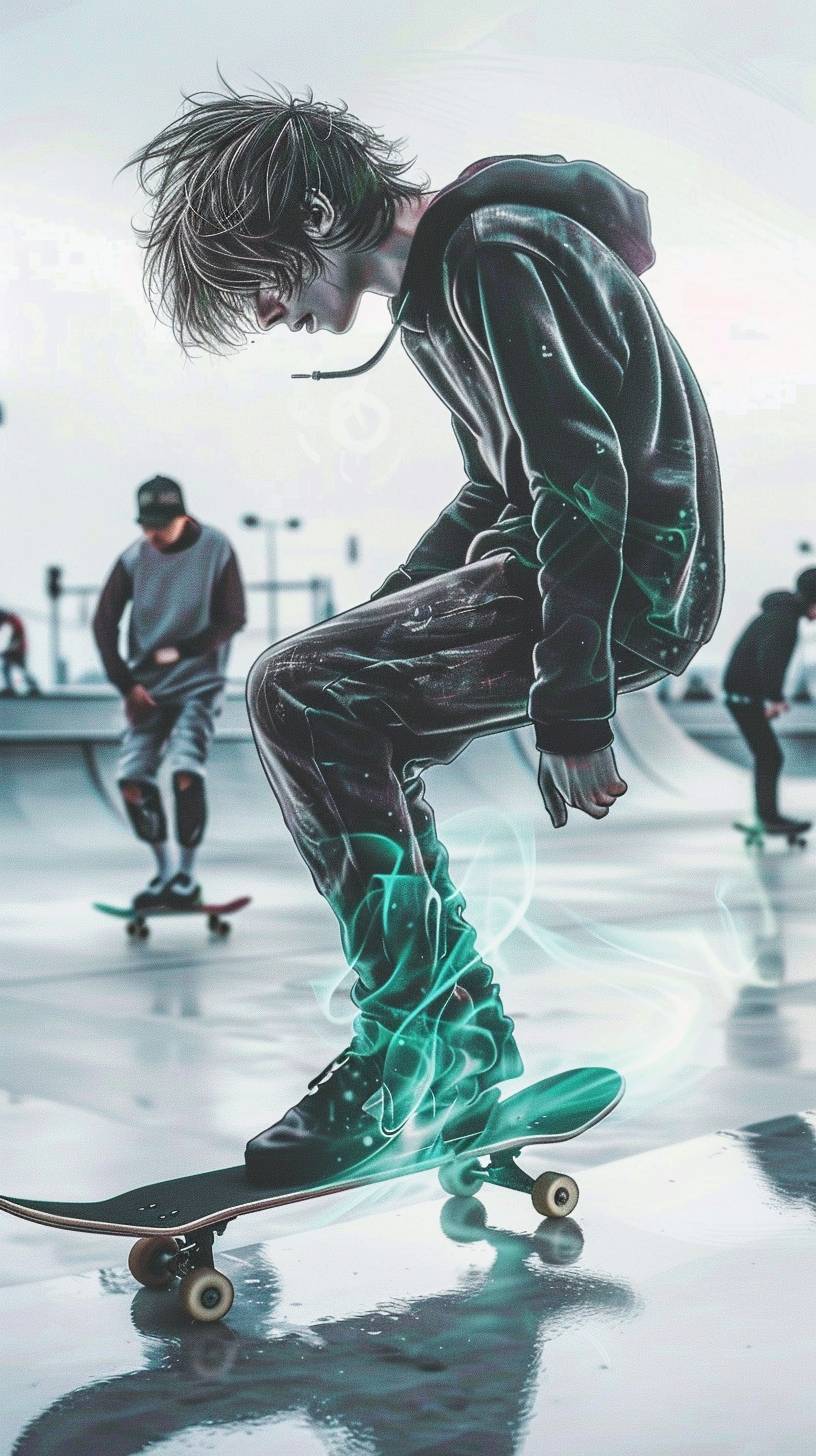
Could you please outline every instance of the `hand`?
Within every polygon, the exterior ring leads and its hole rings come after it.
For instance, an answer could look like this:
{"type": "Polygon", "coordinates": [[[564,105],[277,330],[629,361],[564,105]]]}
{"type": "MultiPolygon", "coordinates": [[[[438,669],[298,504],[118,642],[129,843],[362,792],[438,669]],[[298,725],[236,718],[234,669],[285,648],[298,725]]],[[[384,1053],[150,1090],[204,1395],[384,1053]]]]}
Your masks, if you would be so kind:
{"type": "Polygon", "coordinates": [[[767,720],[773,719],[779,716],[783,713],[789,711],[789,705],[787,701],[783,700],[767,702],[764,707],[764,713],[767,720]]]}
{"type": "Polygon", "coordinates": [[[149,691],[140,684],[135,684],[128,693],[125,699],[125,712],[128,720],[132,726],[139,726],[158,705],[149,691]]]}
{"type": "Polygon", "coordinates": [[[163,666],[173,665],[179,661],[181,655],[178,648],[174,646],[165,646],[155,650],[153,654],[153,660],[156,665],[163,666]]]}
{"type": "Polygon", "coordinates": [[[588,754],[576,756],[565,756],[541,752],[537,783],[554,828],[563,827],[567,822],[567,805],[579,810],[596,819],[605,817],[616,800],[626,792],[628,786],[619,775],[612,746],[588,754]]]}

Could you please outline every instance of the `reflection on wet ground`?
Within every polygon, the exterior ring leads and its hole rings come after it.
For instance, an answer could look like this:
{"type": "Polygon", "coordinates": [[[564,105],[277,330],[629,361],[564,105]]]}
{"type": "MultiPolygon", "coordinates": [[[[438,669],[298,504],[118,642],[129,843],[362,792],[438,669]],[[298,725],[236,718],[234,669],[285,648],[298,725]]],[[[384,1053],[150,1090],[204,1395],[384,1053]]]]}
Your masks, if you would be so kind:
{"type": "Polygon", "coordinates": [[[321,1450],[376,1454],[487,1451],[501,1456],[556,1447],[589,1452],[601,1435],[604,1452],[794,1452],[796,1435],[813,1426],[816,1404],[809,1376],[816,1198],[816,1117],[788,1116],[733,1134],[720,1134],[585,1173],[586,1216],[524,1229],[530,1206],[504,1191],[364,1219],[327,1231],[242,1250],[222,1260],[238,1291],[228,1325],[207,1328],[186,1323],[172,1295],[138,1291],[117,1271],[12,1290],[7,1315],[17,1331],[9,1385],[15,1397],[4,1418],[11,1450],[24,1456],[93,1452],[213,1451],[282,1449],[295,1456],[321,1450]],[[43,1360],[41,1319],[46,1314],[52,1329],[43,1360]],[[784,1361],[772,1358],[784,1325],[784,1361]],[[699,1410],[682,1406],[696,1390],[699,1410]]]}
{"type": "Polygon", "coordinates": [[[139,1292],[131,1304],[132,1323],[145,1345],[142,1368],[69,1392],[25,1429],[15,1449],[23,1454],[85,1448],[125,1456],[199,1424],[202,1399],[210,1448],[217,1449],[216,1428],[262,1424],[267,1431],[285,1419],[305,1420],[309,1428],[360,1442],[359,1450],[416,1452],[465,1446],[473,1451],[488,1432],[492,1452],[514,1452],[536,1385],[541,1343],[584,1321],[623,1317],[633,1308],[633,1297],[625,1286],[586,1271],[566,1272],[580,1257],[583,1241],[580,1227],[572,1221],[527,1235],[488,1226],[485,1206],[477,1200],[451,1201],[444,1206],[441,1227],[446,1237],[465,1247],[477,1243],[493,1260],[486,1271],[471,1266],[453,1290],[400,1299],[374,1309],[297,1325],[278,1315],[279,1280],[262,1258],[238,1283],[238,1313],[228,1328],[182,1327],[174,1301],[139,1292]]]}

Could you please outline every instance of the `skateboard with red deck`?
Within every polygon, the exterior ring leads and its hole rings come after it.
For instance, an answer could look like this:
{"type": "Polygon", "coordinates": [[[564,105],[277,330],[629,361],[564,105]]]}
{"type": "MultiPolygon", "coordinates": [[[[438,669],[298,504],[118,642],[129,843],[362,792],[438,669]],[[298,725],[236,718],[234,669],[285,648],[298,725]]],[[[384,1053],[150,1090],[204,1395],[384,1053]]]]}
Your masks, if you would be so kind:
{"type": "Polygon", "coordinates": [[[166,918],[178,916],[205,915],[210,932],[221,937],[226,936],[232,928],[227,917],[240,911],[251,902],[251,897],[243,896],[221,904],[197,903],[183,909],[160,905],[150,908],[136,910],[131,906],[125,907],[115,906],[102,902],[94,902],[93,908],[105,914],[125,920],[126,931],[129,936],[144,940],[151,932],[147,920],[154,918],[166,918]]]}

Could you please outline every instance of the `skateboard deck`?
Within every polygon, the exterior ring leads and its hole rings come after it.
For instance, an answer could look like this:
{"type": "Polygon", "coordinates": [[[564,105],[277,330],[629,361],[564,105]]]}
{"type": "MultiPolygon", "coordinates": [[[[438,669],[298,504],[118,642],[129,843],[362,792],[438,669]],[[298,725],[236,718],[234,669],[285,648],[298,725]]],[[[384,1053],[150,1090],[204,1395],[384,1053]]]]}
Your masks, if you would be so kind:
{"type": "Polygon", "coordinates": [[[581,1134],[610,1113],[624,1095],[625,1081],[616,1071],[603,1068],[579,1068],[544,1079],[497,1103],[483,1131],[442,1149],[436,1144],[417,1156],[405,1154],[404,1161],[376,1159],[369,1170],[362,1164],[338,1177],[299,1188],[266,1187],[250,1182],[243,1164],[143,1186],[98,1202],[47,1201],[0,1196],[0,1210],[21,1218],[54,1227],[140,1238],[130,1252],[129,1267],[136,1280],[150,1288],[167,1288],[179,1276],[182,1306],[195,1320],[210,1321],[222,1318],[232,1304],[232,1285],[212,1264],[212,1240],[236,1217],[436,1168],[444,1191],[455,1196],[472,1196],[485,1181],[530,1195],[537,1213],[558,1218],[571,1214],[578,1200],[578,1185],[567,1175],[545,1172],[534,1179],[517,1164],[516,1157],[524,1147],[566,1141],[581,1134]]]}
{"type": "Polygon", "coordinates": [[[788,832],[770,831],[760,822],[750,823],[735,821],[733,827],[743,834],[745,844],[747,848],[755,847],[761,849],[766,838],[783,838],[790,847],[805,847],[807,843],[807,838],[810,828],[795,830],[788,832]]]}
{"type": "Polygon", "coordinates": [[[207,915],[209,931],[222,936],[228,934],[231,927],[225,917],[237,913],[251,903],[251,896],[242,896],[226,902],[217,904],[200,902],[185,909],[160,906],[136,910],[131,906],[116,906],[101,902],[93,902],[93,908],[101,913],[122,919],[126,922],[127,933],[138,938],[146,938],[149,933],[147,920],[151,918],[167,918],[177,916],[207,915]]]}

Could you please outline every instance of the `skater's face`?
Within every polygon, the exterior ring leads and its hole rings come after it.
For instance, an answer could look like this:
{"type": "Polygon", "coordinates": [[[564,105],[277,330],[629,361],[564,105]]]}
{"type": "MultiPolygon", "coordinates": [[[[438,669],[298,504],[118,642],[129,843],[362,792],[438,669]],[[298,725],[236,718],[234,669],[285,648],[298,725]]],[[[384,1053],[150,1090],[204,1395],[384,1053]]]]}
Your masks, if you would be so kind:
{"type": "Polygon", "coordinates": [[[808,620],[816,620],[816,601],[807,607],[805,614],[808,620]]]}
{"type": "Polygon", "coordinates": [[[181,535],[187,520],[187,515],[181,515],[174,518],[164,526],[159,527],[146,525],[142,527],[143,535],[154,547],[161,550],[173,545],[181,535]]]}
{"type": "MultiPolygon", "coordinates": [[[[292,333],[303,329],[310,334],[323,330],[333,333],[344,333],[349,330],[357,314],[365,285],[362,255],[341,247],[333,247],[323,250],[325,269],[323,275],[296,292],[284,297],[272,286],[260,285],[255,300],[255,312],[259,328],[266,332],[283,323],[292,333]]],[[[304,229],[316,242],[328,236],[335,222],[335,214],[331,203],[321,194],[312,194],[309,204],[309,220],[304,229]]]]}

